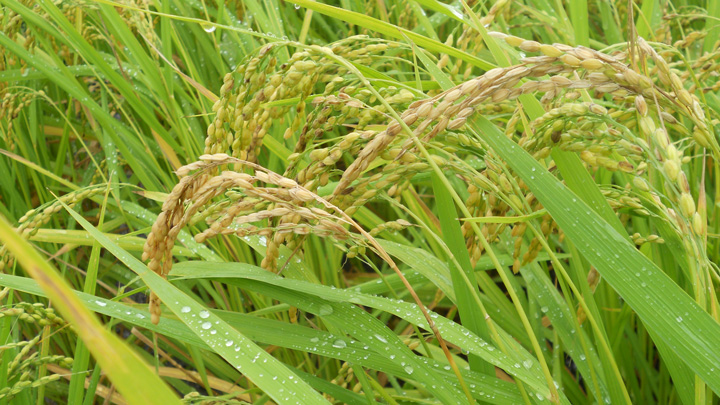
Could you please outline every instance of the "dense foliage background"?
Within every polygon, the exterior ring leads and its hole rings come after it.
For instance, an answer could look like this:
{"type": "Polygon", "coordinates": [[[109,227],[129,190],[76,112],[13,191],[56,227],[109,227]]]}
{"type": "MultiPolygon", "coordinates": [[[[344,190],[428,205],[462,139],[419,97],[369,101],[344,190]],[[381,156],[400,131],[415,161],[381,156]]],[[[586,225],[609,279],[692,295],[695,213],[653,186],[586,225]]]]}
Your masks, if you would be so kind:
{"type": "Polygon", "coordinates": [[[214,1],[197,0],[0,0],[0,326],[0,404],[85,403],[420,403],[610,403],[715,404],[720,392],[719,233],[720,149],[718,145],[720,2],[695,0],[460,0],[214,1]]]}

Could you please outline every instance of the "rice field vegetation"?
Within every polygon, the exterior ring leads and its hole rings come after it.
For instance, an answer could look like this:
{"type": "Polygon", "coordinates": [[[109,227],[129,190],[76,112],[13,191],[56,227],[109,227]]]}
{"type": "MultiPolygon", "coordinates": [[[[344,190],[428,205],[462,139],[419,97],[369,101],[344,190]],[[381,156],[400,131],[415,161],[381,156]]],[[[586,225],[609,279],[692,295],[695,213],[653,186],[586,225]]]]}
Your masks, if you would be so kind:
{"type": "Polygon", "coordinates": [[[714,405],[720,400],[720,48],[720,1],[703,0],[0,0],[0,404],[657,404],[714,405]]]}

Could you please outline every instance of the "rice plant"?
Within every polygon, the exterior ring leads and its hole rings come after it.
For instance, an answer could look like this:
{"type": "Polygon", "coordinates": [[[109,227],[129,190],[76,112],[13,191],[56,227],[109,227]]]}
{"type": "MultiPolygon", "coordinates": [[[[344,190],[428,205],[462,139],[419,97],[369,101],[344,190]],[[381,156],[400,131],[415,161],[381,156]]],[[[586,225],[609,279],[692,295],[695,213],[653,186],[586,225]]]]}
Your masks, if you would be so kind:
{"type": "Polygon", "coordinates": [[[720,124],[720,2],[697,0],[506,0],[318,1],[0,0],[0,290],[0,403],[98,403],[461,404],[608,403],[716,404],[720,393],[719,231],[720,151],[716,130],[720,124]]]}

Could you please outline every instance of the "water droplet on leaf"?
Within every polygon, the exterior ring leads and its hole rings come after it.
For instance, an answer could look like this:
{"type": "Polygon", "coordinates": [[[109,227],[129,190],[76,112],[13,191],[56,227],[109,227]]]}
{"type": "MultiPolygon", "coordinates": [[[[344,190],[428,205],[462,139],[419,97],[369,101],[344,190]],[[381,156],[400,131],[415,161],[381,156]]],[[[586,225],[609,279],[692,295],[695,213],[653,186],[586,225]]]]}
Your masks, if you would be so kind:
{"type": "Polygon", "coordinates": [[[319,306],[318,315],[323,316],[327,316],[332,314],[333,312],[333,308],[331,305],[327,304],[323,304],[319,306]]]}

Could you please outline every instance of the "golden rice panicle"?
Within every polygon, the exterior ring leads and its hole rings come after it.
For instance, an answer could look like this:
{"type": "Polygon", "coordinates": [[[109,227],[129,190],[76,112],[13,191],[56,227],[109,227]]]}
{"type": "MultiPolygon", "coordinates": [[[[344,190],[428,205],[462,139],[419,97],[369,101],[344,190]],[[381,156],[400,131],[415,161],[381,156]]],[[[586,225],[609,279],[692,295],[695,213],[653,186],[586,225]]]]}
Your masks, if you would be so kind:
{"type": "MultiPolygon", "coordinates": [[[[231,203],[216,207],[215,219],[207,230],[195,236],[196,242],[203,242],[208,238],[221,234],[236,233],[242,235],[256,234],[266,237],[267,244],[266,255],[262,263],[263,267],[270,270],[276,269],[280,243],[284,243],[288,234],[305,235],[311,231],[340,240],[349,239],[347,231],[322,210],[305,208],[306,205],[321,201],[317,195],[302,187],[294,180],[265,169],[254,163],[222,154],[202,155],[201,160],[178,169],[181,179],[168,196],[145,244],[142,259],[148,262],[149,268],[165,278],[173,264],[172,249],[180,231],[197,214],[215,198],[226,193],[231,188],[242,194],[231,203]],[[276,229],[251,226],[243,229],[237,226],[275,218],[282,218],[276,229]],[[230,170],[218,171],[222,166],[238,165],[254,172],[253,174],[241,173],[230,170]]],[[[158,323],[160,315],[160,299],[152,292],[149,305],[153,323],[158,323]]]]}
{"type": "MultiPolygon", "coordinates": [[[[178,174],[183,177],[167,197],[147,239],[143,249],[142,259],[149,262],[147,267],[165,278],[172,266],[172,249],[179,232],[202,207],[215,197],[225,192],[228,188],[244,184],[248,181],[249,176],[238,173],[229,176],[226,171],[216,176],[210,174],[220,166],[233,162],[227,154],[202,155],[200,161],[184,166],[178,170],[178,174]],[[198,172],[190,175],[193,170],[198,172]]],[[[153,323],[158,323],[160,314],[160,299],[152,292],[150,298],[150,310],[153,323]]]]}
{"type": "MultiPolygon", "coordinates": [[[[590,80],[583,79],[575,80],[558,74],[581,69],[589,72],[604,68],[621,70],[626,67],[617,58],[582,47],[574,48],[557,44],[549,47],[502,34],[492,34],[502,37],[512,45],[523,46],[528,49],[555,55],[530,58],[525,58],[522,64],[505,68],[492,69],[481,76],[431,98],[413,103],[400,115],[405,125],[415,125],[412,135],[431,139],[446,130],[462,129],[468,116],[476,110],[476,106],[486,102],[495,104],[514,99],[520,95],[538,91],[544,92],[547,100],[552,100],[564,89],[594,88],[598,91],[625,94],[626,90],[605,75],[596,76],[590,80]],[[518,87],[514,87],[524,78],[540,77],[549,74],[555,74],[547,81],[529,81],[518,87]]],[[[381,151],[388,147],[401,133],[403,125],[398,122],[391,121],[387,128],[372,139],[363,149],[344,173],[334,195],[341,195],[377,157],[381,151]]],[[[630,74],[633,82],[638,86],[647,86],[647,80],[630,74]]]]}
{"type": "Polygon", "coordinates": [[[224,78],[219,100],[212,106],[216,116],[207,129],[205,153],[227,153],[242,160],[255,161],[272,123],[284,122],[287,114],[291,113],[292,118],[283,135],[288,139],[302,129],[305,120],[309,96],[315,93],[333,94],[345,88],[345,68],[327,58],[326,51],[349,59],[359,64],[372,64],[372,55],[384,53],[391,45],[358,37],[351,37],[325,47],[312,46],[294,53],[287,62],[279,65],[275,54],[283,47],[278,44],[267,44],[224,78]],[[294,98],[299,99],[295,105],[274,102],[294,98]]]}

